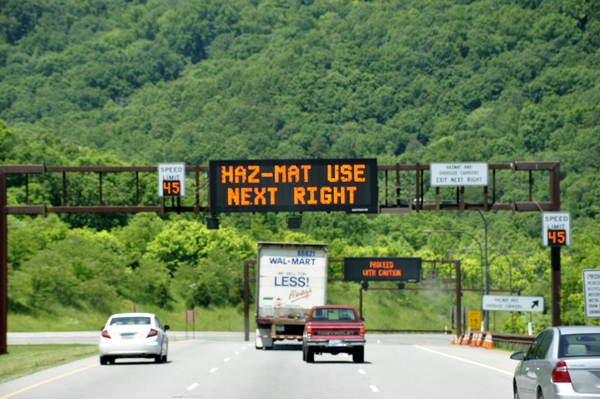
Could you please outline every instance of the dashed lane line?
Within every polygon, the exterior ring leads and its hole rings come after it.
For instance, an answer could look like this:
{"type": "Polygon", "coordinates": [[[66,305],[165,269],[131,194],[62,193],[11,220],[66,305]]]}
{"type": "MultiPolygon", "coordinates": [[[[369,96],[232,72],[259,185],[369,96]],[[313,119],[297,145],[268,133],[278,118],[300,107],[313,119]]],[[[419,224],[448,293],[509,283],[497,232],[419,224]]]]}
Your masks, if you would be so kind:
{"type": "Polygon", "coordinates": [[[213,373],[217,371],[219,369],[216,367],[212,369],[211,368],[210,372],[213,373]]]}
{"type": "Polygon", "coordinates": [[[230,358],[225,358],[224,361],[226,362],[230,360],[230,358]]]}
{"type": "Polygon", "coordinates": [[[376,386],[372,385],[369,386],[372,391],[375,392],[379,392],[379,391],[376,386]]]}
{"type": "Polygon", "coordinates": [[[234,354],[237,355],[240,353],[236,351],[234,354]]]}
{"type": "Polygon", "coordinates": [[[198,386],[200,385],[197,383],[195,383],[193,384],[186,389],[190,391],[194,389],[198,386]]]}
{"type": "Polygon", "coordinates": [[[473,361],[455,356],[446,354],[442,352],[437,351],[424,347],[417,345],[414,347],[424,350],[437,354],[468,363],[476,365],[496,371],[505,374],[512,376],[513,376],[513,373],[490,366],[485,364],[473,361]]]}
{"type": "Polygon", "coordinates": [[[358,370],[359,373],[364,375],[365,373],[365,371],[361,369],[358,370]]]}

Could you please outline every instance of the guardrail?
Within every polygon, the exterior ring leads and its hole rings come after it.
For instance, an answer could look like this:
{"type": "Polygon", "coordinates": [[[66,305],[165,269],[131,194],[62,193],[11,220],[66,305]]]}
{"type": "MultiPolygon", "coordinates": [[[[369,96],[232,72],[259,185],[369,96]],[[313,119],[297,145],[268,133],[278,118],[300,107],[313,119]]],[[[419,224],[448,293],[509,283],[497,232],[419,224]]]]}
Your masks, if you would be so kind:
{"type": "Polygon", "coordinates": [[[532,344],[537,335],[524,335],[520,334],[498,333],[492,333],[492,340],[495,342],[501,342],[521,344],[532,344]]]}

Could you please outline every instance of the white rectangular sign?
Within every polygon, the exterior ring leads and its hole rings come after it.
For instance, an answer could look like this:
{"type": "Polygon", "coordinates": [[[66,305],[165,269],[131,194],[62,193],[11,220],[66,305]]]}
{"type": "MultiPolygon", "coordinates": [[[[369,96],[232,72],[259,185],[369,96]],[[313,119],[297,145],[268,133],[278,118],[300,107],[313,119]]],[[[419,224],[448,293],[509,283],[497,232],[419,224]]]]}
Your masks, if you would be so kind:
{"type": "Polygon", "coordinates": [[[185,196],[185,174],[186,168],[185,163],[158,163],[158,196],[161,197],[166,196],[181,197],[185,196]]]}
{"type": "Polygon", "coordinates": [[[586,269],[582,271],[583,277],[584,302],[585,308],[585,317],[589,319],[594,318],[600,318],[600,269],[586,269]]]}
{"type": "Polygon", "coordinates": [[[488,186],[488,163],[430,163],[430,185],[433,187],[451,187],[474,186],[488,186]]]}
{"type": "Polygon", "coordinates": [[[570,212],[542,212],[542,230],[543,246],[571,246],[571,217],[570,212]]]}
{"type": "Polygon", "coordinates": [[[485,295],[483,297],[483,310],[515,311],[522,312],[543,312],[544,308],[544,297],[507,296],[485,295]]]}

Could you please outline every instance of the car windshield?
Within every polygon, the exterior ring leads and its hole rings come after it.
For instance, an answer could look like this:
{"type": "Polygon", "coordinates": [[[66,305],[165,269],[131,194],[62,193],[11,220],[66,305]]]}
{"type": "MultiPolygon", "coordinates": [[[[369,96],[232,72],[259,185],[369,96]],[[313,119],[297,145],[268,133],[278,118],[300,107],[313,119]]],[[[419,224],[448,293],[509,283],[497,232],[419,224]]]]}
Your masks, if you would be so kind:
{"type": "Polygon", "coordinates": [[[357,318],[354,309],[334,308],[318,308],[313,311],[310,321],[315,322],[353,322],[357,321],[357,318]]]}
{"type": "Polygon", "coordinates": [[[559,344],[559,357],[570,357],[593,356],[600,356],[600,334],[571,334],[561,336],[559,344]]]}
{"type": "Polygon", "coordinates": [[[109,324],[112,326],[117,325],[150,325],[150,317],[140,317],[134,316],[136,317],[113,317],[109,324]]]}

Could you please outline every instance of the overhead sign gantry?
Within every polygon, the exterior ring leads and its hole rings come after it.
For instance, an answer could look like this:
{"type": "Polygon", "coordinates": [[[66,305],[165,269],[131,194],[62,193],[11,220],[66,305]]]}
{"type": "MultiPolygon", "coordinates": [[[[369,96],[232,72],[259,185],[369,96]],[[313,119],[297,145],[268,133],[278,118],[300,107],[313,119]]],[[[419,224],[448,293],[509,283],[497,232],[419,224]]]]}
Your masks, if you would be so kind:
{"type": "MultiPolygon", "coordinates": [[[[464,185],[456,187],[456,201],[440,201],[437,186],[435,203],[425,203],[425,172],[431,173],[430,164],[393,165],[379,165],[373,160],[343,160],[237,161],[213,161],[209,166],[191,165],[184,166],[185,172],[174,179],[163,179],[171,184],[166,189],[163,184],[161,203],[156,205],[140,205],[138,173],[158,173],[157,166],[48,166],[44,164],[30,165],[0,165],[0,354],[6,354],[7,344],[7,214],[85,213],[138,212],[173,212],[216,213],[220,212],[341,211],[356,213],[386,213],[390,214],[428,211],[457,210],[462,212],[473,210],[496,210],[560,212],[560,163],[555,161],[533,162],[513,162],[506,164],[487,164],[491,177],[491,184],[482,187],[482,200],[477,203],[466,203],[464,193],[464,185]],[[502,204],[496,201],[496,172],[529,172],[529,200],[502,204]],[[99,182],[98,205],[74,204],[67,199],[68,173],[97,173],[99,182]],[[133,203],[107,204],[103,201],[103,176],[109,173],[135,173],[133,203]],[[55,204],[29,204],[29,175],[45,175],[50,173],[62,173],[62,193],[52,193],[48,198],[57,198],[55,204]],[[25,175],[25,204],[7,205],[7,175],[25,175]],[[533,173],[545,172],[549,172],[549,201],[534,201],[532,197],[533,173]],[[195,173],[194,200],[188,201],[194,205],[181,206],[176,182],[180,183],[179,190],[185,190],[184,182],[187,173],[195,173]],[[201,183],[200,174],[210,173],[210,184],[201,183]],[[165,201],[165,193],[176,194],[171,206],[165,201]],[[201,190],[206,190],[207,204],[201,204],[201,190]]],[[[560,326],[560,247],[552,247],[552,324],[560,326]]]]}

